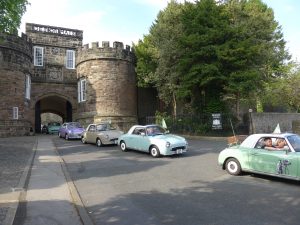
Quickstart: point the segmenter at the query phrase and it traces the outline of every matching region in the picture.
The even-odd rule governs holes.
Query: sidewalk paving
[[[75,187],[71,180],[64,164],[57,152],[52,140],[53,136],[49,136],[37,135],[38,136],[23,137],[0,138],[0,225],[41,225],[71,224],[73,225],[92,224],[92,223],[86,212]]]
[[[22,190],[24,181],[25,180],[21,179],[25,171],[29,168],[30,162],[34,155],[34,148],[37,141],[37,137],[33,136],[27,136],[25,137],[20,137],[0,138],[0,225],[5,225],[10,224],[10,222],[14,217],[18,203],[18,199],[19,195]]]

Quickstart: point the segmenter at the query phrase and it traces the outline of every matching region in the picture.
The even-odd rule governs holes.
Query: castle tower
[[[28,135],[32,131],[33,125],[29,115],[33,112],[30,111],[31,99],[30,95],[32,71],[32,44],[26,35],[22,34],[22,37],[0,33],[0,94],[1,98],[0,105],[0,137],[23,135]]]
[[[122,42],[114,42],[112,47],[110,47],[109,42],[102,42],[102,47],[98,47],[98,42],[93,42],[91,48],[87,45],[77,50],[76,64],[78,84],[78,99],[79,99],[77,115],[75,116],[83,125],[103,121],[109,121],[115,126],[121,129],[126,130],[132,125],[137,123],[137,97],[136,76],[134,66],[135,56],[128,45],[125,50]]]

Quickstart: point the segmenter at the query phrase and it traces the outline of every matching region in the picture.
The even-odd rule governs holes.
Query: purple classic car
[[[63,123],[58,132],[58,136],[61,138],[65,138],[66,140],[71,139],[80,139],[82,135],[82,133],[86,130],[79,124],[81,123],[75,122],[70,122],[66,123]]]

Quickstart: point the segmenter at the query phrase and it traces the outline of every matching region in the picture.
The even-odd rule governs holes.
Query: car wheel
[[[100,139],[101,138],[97,138],[96,142],[96,146],[99,147],[103,146],[102,145],[102,143]]]
[[[120,142],[120,147],[123,152],[127,151],[126,143],[123,141]]]
[[[65,134],[65,140],[69,140],[69,138],[68,134]]]
[[[233,158],[231,158],[227,160],[226,163],[225,167],[227,172],[232,175],[240,175],[242,170],[241,169],[240,163],[238,162],[239,161]]]
[[[58,133],[58,137],[61,138],[61,135],[59,131]]]
[[[159,157],[160,157],[160,153],[159,149],[155,146],[151,146],[150,151],[151,156],[156,158]]]
[[[84,137],[82,135],[81,140],[81,141],[84,145],[85,144],[87,143]]]

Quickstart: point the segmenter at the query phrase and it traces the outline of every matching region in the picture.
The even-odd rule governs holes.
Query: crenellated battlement
[[[99,46],[99,42],[92,42],[90,46],[89,44],[84,45],[80,48],[78,48],[77,55],[77,65],[85,61],[99,59],[114,59],[123,60],[131,62],[134,62],[135,60],[134,52],[132,51],[130,46],[126,45],[124,49],[124,44],[121,42],[113,42],[113,46],[111,47],[109,41],[103,41],[101,47]]]
[[[21,37],[20,37],[16,35],[12,35],[1,33],[0,34],[0,48],[6,49],[8,50],[17,52],[25,54],[25,55],[31,59],[32,59],[32,42],[31,40],[26,34],[22,33]]]

